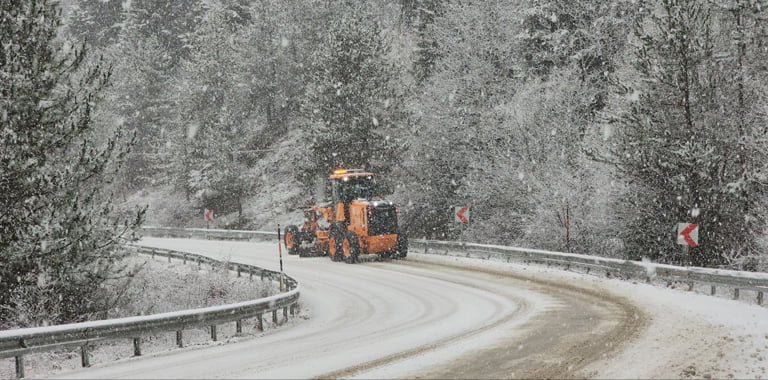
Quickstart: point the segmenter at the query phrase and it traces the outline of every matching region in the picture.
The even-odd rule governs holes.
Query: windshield
[[[370,175],[366,177],[346,177],[333,181],[332,185],[333,197],[335,201],[349,202],[349,201],[360,198],[368,199],[372,197],[373,193],[374,181]]]

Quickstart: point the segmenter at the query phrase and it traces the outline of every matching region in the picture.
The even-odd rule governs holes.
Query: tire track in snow
[[[592,374],[579,372],[587,365],[616,353],[621,347],[639,335],[648,324],[647,316],[630,301],[601,289],[539,278],[503,268],[490,268],[486,266],[471,266],[472,271],[506,278],[558,299],[559,306],[546,312],[528,323],[518,332],[497,343],[471,353],[449,363],[418,372],[414,377],[439,378],[575,378],[588,377]],[[419,260],[413,260],[422,264],[445,266],[461,270],[467,270],[465,265],[436,262],[422,255]]]
[[[496,329],[514,321],[525,321],[534,314],[529,301],[522,297],[508,296],[518,307],[511,313],[487,324],[482,323],[475,329],[405,351],[363,363],[347,368],[318,376],[315,378],[347,378],[362,374],[367,377],[366,371],[391,364],[451,345]],[[494,290],[480,285],[475,282],[433,273],[429,273],[435,268],[421,264],[415,272],[410,265],[411,261],[406,264],[390,267],[393,263],[378,264],[382,270],[397,272],[401,274],[406,273],[419,277],[452,283],[465,287],[476,289],[485,292]],[[495,312],[501,312],[503,308],[499,307]],[[408,266],[407,270],[403,270],[404,265]]]
[[[284,257],[287,270],[302,286],[302,303],[309,309],[310,319],[233,343],[194,350],[178,350],[157,356],[128,359],[121,363],[104,363],[95,368],[70,373],[75,378],[182,378],[290,378],[363,376],[368,377],[509,377],[526,373],[538,378],[575,371],[597,356],[611,351],[601,345],[590,350],[592,357],[579,350],[568,351],[569,345],[559,345],[527,335],[550,327],[537,320],[557,321],[556,316],[571,307],[561,283],[548,286],[543,282],[502,271],[476,271],[458,266],[434,265],[413,260],[355,265],[332,263],[325,258],[300,258]],[[240,243],[152,239],[157,245],[203,253],[218,258],[226,256],[235,261],[269,267],[277,262],[273,246],[257,243]],[[607,343],[616,336],[610,330],[621,324],[621,318],[613,318],[610,312],[599,313],[585,308],[584,315],[616,322],[605,326],[595,338]],[[518,355],[552,362],[544,366],[530,367],[524,360],[510,361],[509,347],[526,346]],[[500,371],[492,372],[473,362],[472,354],[482,354],[499,361],[493,364]],[[397,375],[376,375],[381,370],[394,367],[407,370]],[[537,344],[541,351],[557,352],[559,356],[538,356],[532,350]],[[515,373],[501,371],[503,362],[517,364]],[[585,335],[595,331],[595,326],[582,329]],[[579,293],[583,290],[575,287],[572,291]]]

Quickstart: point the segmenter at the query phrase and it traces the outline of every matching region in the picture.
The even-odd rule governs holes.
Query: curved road
[[[234,343],[197,349],[182,349],[159,355],[137,358],[58,375],[79,378],[271,378],[352,377],[375,378],[385,377],[480,378],[538,377],[557,378],[590,375],[580,372],[585,366],[618,349],[624,341],[638,334],[645,324],[644,314],[622,298],[596,290],[540,280],[523,274],[490,269],[480,271],[413,260],[353,265],[332,262],[326,258],[303,258],[283,256],[285,270],[301,283],[302,313],[310,316],[307,320]],[[144,238],[143,244],[204,254],[212,257],[278,269],[276,243]]]

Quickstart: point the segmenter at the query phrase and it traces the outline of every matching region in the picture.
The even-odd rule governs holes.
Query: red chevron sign
[[[214,215],[214,211],[210,209],[205,209],[204,213],[204,217],[207,222],[209,222],[213,221]]]
[[[468,206],[461,206],[455,208],[455,219],[457,222],[464,223],[469,223],[470,214]]]
[[[698,236],[699,228],[698,224],[692,223],[678,223],[677,233],[677,243],[681,245],[686,245],[692,247],[698,246]]]

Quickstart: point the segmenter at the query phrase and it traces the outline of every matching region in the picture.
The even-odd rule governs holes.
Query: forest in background
[[[758,0],[572,1],[568,0],[474,1],[402,0],[398,1],[154,0],[81,0],[68,7],[67,35],[90,43],[92,56],[103,55],[112,65],[112,84],[97,116],[107,129],[118,129],[136,138],[119,187],[126,195],[154,187],[181,201],[168,223],[196,224],[203,207],[238,217],[227,219],[231,228],[263,227],[268,221],[252,218],[249,199],[269,197],[286,212],[309,204],[317,180],[336,167],[363,167],[377,173],[382,190],[403,205],[403,220],[412,236],[505,244],[685,264],[757,269],[765,223],[766,148],[765,141],[765,10]],[[684,258],[674,239],[677,222],[699,223],[701,245]],[[451,206],[470,205],[473,222],[467,227],[454,223]],[[276,191],[275,182],[289,183],[289,191]]]
[[[0,141],[0,322],[6,323],[21,310],[45,316],[52,324],[104,316],[134,274],[121,264],[121,244],[144,222],[172,226],[201,227],[204,208],[217,212],[216,228],[263,229],[294,218],[317,197],[317,182],[336,167],[365,168],[378,174],[380,193],[400,203],[401,223],[413,237],[493,243],[685,265],[765,271],[766,186],[768,182],[766,99],[766,3],[756,0],[523,0],[517,1],[403,0],[395,1],[295,0],[32,0],[0,3]],[[675,241],[675,226],[682,222],[699,224],[699,246],[684,252]],[[453,206],[470,206],[471,222],[466,226],[453,221]]]

